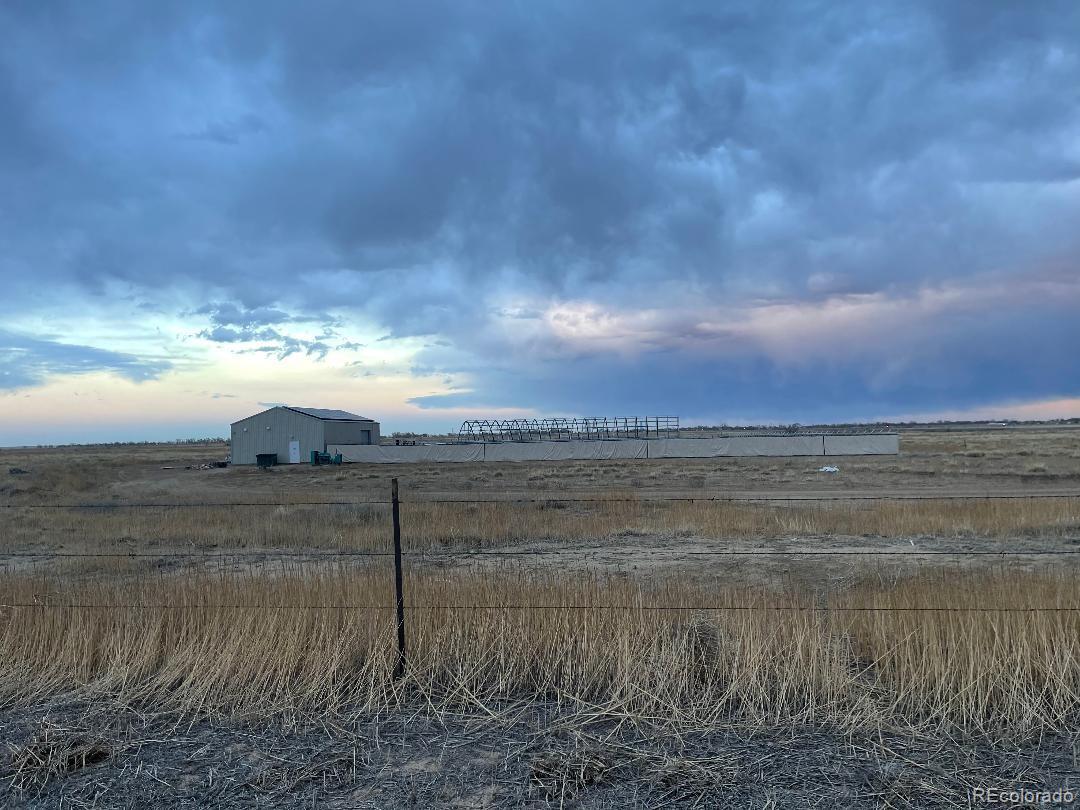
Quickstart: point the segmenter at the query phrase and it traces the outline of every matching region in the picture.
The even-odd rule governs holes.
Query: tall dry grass
[[[850,607],[1080,607],[1080,587],[1074,577],[1050,571],[1035,574],[930,572],[892,585],[869,582],[821,601],[801,593],[709,589],[671,579],[648,584],[622,578],[575,575],[442,576],[412,571],[407,579],[409,663],[406,681],[395,683],[391,578],[388,570],[320,569],[316,574],[297,567],[282,572],[98,582],[72,587],[14,574],[1,579],[0,700],[12,705],[63,693],[164,706],[191,712],[332,712],[417,699],[484,712],[505,701],[543,699],[576,703],[687,727],[719,722],[941,725],[993,735],[1061,729],[1076,721],[1080,704],[1080,613],[844,612]],[[717,610],[724,606],[755,606],[756,610]]]
[[[1058,537],[1080,534],[1080,498],[1055,499],[838,501],[771,503],[649,501],[621,495],[618,499],[586,503],[553,500],[534,503],[407,503],[402,506],[403,540],[407,548],[417,550],[449,545],[490,546],[526,541],[596,539],[630,532],[729,539],[803,535],[870,535],[875,536],[1004,537],[1020,535]],[[135,546],[143,550],[161,547],[302,547],[363,550],[387,548],[390,538],[389,508],[385,505],[313,507],[269,504],[257,507],[191,507],[90,510],[0,509],[0,550],[31,544],[51,543],[97,548]]]

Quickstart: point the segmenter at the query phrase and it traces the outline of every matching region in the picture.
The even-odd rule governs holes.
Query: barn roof
[[[283,406],[287,409],[323,420],[336,421],[374,421],[367,418],[344,410],[290,406]]]

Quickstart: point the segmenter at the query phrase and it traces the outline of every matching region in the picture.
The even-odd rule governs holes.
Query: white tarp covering
[[[759,456],[787,457],[799,456],[896,454],[900,451],[898,434],[818,435],[791,436],[738,436],[692,439],[628,439],[604,441],[519,442],[402,446],[376,445],[329,445],[328,453],[340,453],[344,461],[375,463],[591,460],[665,458],[697,458]]]
[[[888,434],[834,435],[825,435],[825,454],[830,456],[851,455],[899,454],[899,435],[895,433]]]
[[[525,442],[449,445],[382,446],[372,445],[332,445],[328,447],[329,454],[341,453],[343,461],[377,463],[432,462],[527,461],[638,459],[648,458],[648,441],[631,439],[604,441]]]
[[[528,442],[492,443],[485,446],[485,461],[528,461],[541,460],[546,461],[575,459],[581,457],[574,453],[573,442]]]
[[[411,446],[367,445],[328,445],[328,452],[332,454],[340,453],[344,462],[393,463],[430,462],[478,462],[484,460],[484,444],[464,444],[460,445],[419,445]]]
[[[524,442],[490,443],[485,446],[485,461],[577,460],[644,459],[648,457],[648,441],[639,439],[625,439],[621,440],[599,441],[580,440],[557,442]]]
[[[757,456],[797,456],[824,455],[822,437],[818,435],[799,436],[741,436],[694,439],[661,439],[650,442],[649,458],[679,458]]]

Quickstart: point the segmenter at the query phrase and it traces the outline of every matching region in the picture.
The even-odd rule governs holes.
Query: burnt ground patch
[[[0,711],[0,804],[9,807],[173,807],[482,808],[769,807],[968,807],[973,788],[1080,789],[1075,740],[1064,736],[998,743],[937,733],[847,732],[826,728],[751,728],[732,726],[677,731],[637,719],[533,703],[502,707],[493,713],[433,714],[419,706],[320,718],[295,714],[259,719],[187,719],[100,704],[63,703]]]

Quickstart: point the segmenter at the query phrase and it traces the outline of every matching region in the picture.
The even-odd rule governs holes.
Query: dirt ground
[[[10,753],[0,759],[0,804],[11,807],[43,808],[244,807],[323,808],[645,808],[690,807],[726,808],[887,807],[951,808],[1000,805],[979,801],[976,789],[1080,790],[1080,777],[1074,740],[1059,736],[1007,747],[892,731],[846,732],[823,728],[786,729],[720,727],[677,733],[617,717],[570,713],[554,704],[519,704],[488,714],[430,714],[422,706],[402,707],[379,714],[359,712],[347,719],[284,717],[274,725],[226,719],[196,721],[62,702],[19,711],[0,710],[0,733]]]
[[[996,549],[1009,548],[1007,563],[1011,572],[1039,570],[1043,566],[1077,566],[1080,562],[1080,534],[1051,544],[1042,539],[1016,538],[1005,542],[980,538],[957,541],[947,538],[872,538],[828,535],[770,539],[764,542],[744,541],[720,545],[706,538],[684,537],[675,538],[635,534],[593,541],[550,541],[508,546],[499,550],[507,555],[463,552],[441,560],[433,555],[420,563],[428,568],[479,569],[495,573],[512,559],[512,564],[550,573],[581,570],[616,576],[672,578],[705,582],[719,589],[738,587],[784,589],[796,592],[830,592],[874,578],[887,581],[908,576],[925,567],[948,567],[969,570],[1002,565],[1003,559]],[[1047,552],[1058,548],[1067,551],[1070,556],[1049,558]]]

